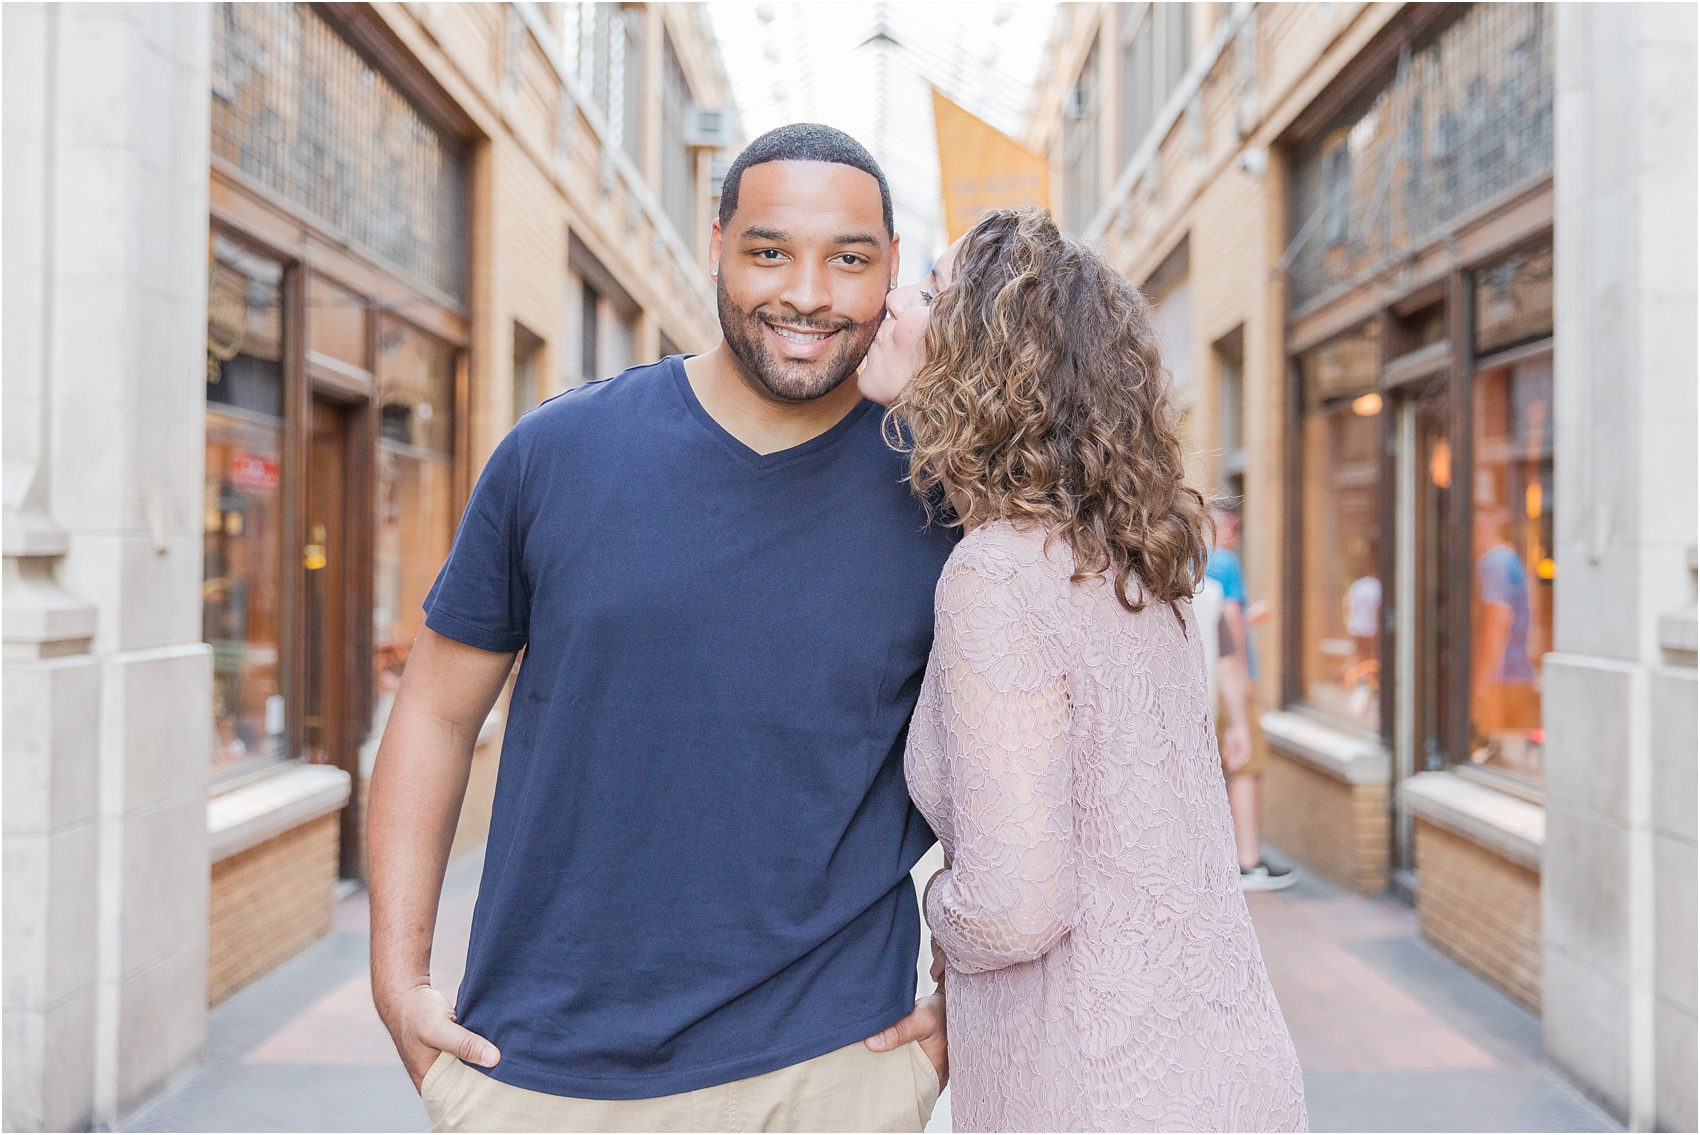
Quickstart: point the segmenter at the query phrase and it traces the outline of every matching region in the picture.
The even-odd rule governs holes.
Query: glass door
[[[1448,594],[1444,541],[1454,463],[1448,432],[1448,406],[1443,382],[1435,381],[1398,395],[1396,427],[1396,558],[1395,725],[1395,780],[1445,767],[1448,712]],[[1392,867],[1396,871],[1414,871],[1411,816],[1401,801],[1396,808]]]

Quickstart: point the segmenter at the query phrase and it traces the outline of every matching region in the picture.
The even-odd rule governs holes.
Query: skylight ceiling
[[[892,187],[896,227],[904,242],[903,280],[919,278],[942,249],[943,230],[937,152],[930,97],[931,86],[1010,135],[1021,137],[1028,97],[1053,22],[1054,3],[713,3],[707,5],[748,138],[785,123],[812,121],[835,126],[861,140],[880,161]]]

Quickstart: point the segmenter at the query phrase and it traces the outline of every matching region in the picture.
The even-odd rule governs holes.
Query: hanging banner
[[[948,240],[953,241],[966,232],[983,212],[999,208],[1048,207],[1049,172],[1047,159],[1036,154],[934,90],[933,103]]]

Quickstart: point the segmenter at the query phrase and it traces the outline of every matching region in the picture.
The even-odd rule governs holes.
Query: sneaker
[[[1257,866],[1248,870],[1242,868],[1241,875],[1242,890],[1248,892],[1256,892],[1280,890],[1292,886],[1298,881],[1296,876],[1290,869],[1272,866],[1262,860]]]

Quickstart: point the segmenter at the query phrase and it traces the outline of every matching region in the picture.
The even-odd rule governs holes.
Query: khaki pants
[[[603,1101],[556,1096],[504,1084],[443,1052],[427,1073],[420,1088],[433,1131],[552,1132],[689,1131],[718,1132],[823,1131],[918,1132],[924,1129],[941,1090],[935,1068],[916,1042],[878,1054],[859,1041],[828,1054],[773,1072],[690,1092],[647,1099]]]

